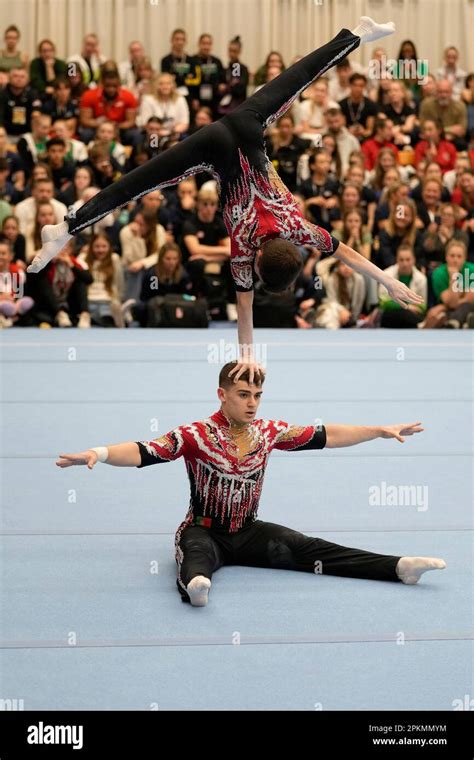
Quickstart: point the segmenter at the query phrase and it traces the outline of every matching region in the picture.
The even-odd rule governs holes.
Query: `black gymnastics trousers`
[[[332,575],[375,580],[399,581],[396,569],[400,556],[384,555],[338,545],[319,538],[312,538],[292,529],[260,520],[255,520],[231,535],[222,530],[193,525],[183,529],[179,541],[179,548],[183,555],[177,585],[183,601],[189,602],[189,597],[184,589],[193,577],[199,574],[211,579],[213,573],[224,565],[236,565],[293,570],[313,573],[317,575]]]
[[[227,192],[238,180],[241,174],[239,151],[246,157],[250,165],[264,172],[268,161],[265,154],[263,133],[266,128],[288,110],[301,92],[320,76],[360,45],[361,39],[346,29],[342,29],[334,39],[301,59],[255,93],[233,111],[216,122],[199,130],[191,136],[128,173],[119,180],[103,190],[76,211],[70,211],[65,218],[68,223],[68,233],[74,234],[91,225],[116,209],[154,190],[176,184],[188,176],[204,171],[212,173],[218,181],[221,197],[221,206],[225,205]]]

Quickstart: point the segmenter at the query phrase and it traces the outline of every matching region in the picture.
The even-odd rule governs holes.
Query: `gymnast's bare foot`
[[[424,557],[401,557],[397,565],[396,570],[399,579],[406,584],[413,585],[417,583],[424,572],[431,570],[446,568],[446,563],[443,559]]]
[[[68,233],[68,225],[65,220],[61,223],[56,225],[46,225],[42,228],[41,235],[43,246],[41,250],[33,260],[31,264],[27,267],[27,272],[32,273],[36,273],[42,270],[66,245],[73,236]]]
[[[362,16],[357,27],[351,32],[355,35],[361,37],[362,43],[370,42],[392,34],[395,32],[395,26],[393,22],[389,22],[384,24],[377,24],[374,20],[367,16]]]

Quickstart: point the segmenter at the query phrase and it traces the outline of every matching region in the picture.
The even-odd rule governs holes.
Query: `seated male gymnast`
[[[92,198],[78,210],[70,210],[61,224],[45,226],[42,231],[43,247],[28,268],[28,272],[37,273],[58,253],[73,236],[121,206],[154,190],[179,183],[184,178],[202,171],[209,171],[216,179],[225,223],[231,240],[231,268],[237,294],[238,332],[241,359],[234,377],[236,381],[247,366],[251,369],[250,381],[256,366],[253,353],[253,320],[252,309],[254,273],[259,277],[268,292],[281,292],[292,285],[302,268],[302,258],[297,246],[309,245],[334,254],[354,269],[370,276],[385,286],[393,300],[407,308],[407,302],[418,304],[423,299],[401,282],[389,276],[357,252],[332,236],[325,230],[308,222],[301,213],[294,198],[277,174],[265,151],[264,130],[287,111],[302,91],[361,44],[373,41],[395,32],[394,23],[378,24],[368,17],[362,17],[355,30],[342,29],[333,40],[299,60],[230,113],[130,172]],[[243,347],[249,355],[242,357]]]
[[[358,426],[335,424],[297,427],[278,420],[255,419],[260,402],[264,379],[258,372],[254,383],[249,383],[249,367],[237,382],[228,375],[237,366],[237,362],[229,362],[220,370],[218,394],[222,407],[207,419],[180,426],[155,440],[125,443],[95,448],[76,454],[61,454],[56,463],[61,468],[86,464],[91,470],[98,461],[117,466],[143,467],[184,458],[190,483],[191,496],[188,511],[176,534],[175,543],[178,572],[177,585],[183,601],[190,601],[193,606],[207,605],[212,574],[224,564],[287,569],[305,572],[416,584],[425,571],[446,568],[446,562],[438,558],[383,555],[338,545],[319,538],[312,538],[289,528],[256,519],[267,460],[272,450],[299,451],[350,446],[378,438],[394,438],[401,442],[408,436],[422,432],[421,423],[374,426]]]

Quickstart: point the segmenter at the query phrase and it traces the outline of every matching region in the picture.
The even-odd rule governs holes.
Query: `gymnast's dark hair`
[[[240,47],[238,48],[242,47],[242,42],[239,34],[229,41],[232,42],[230,43],[236,44]]]
[[[261,247],[262,255],[258,261],[258,266],[261,279],[265,290],[270,293],[280,293],[289,288],[296,279],[302,269],[303,263],[302,257],[297,247],[291,243],[281,238],[276,238],[268,241]]]
[[[226,389],[234,386],[235,373],[229,378],[229,373],[233,368],[237,366],[237,361],[232,361],[225,364],[220,371],[219,378],[219,387]],[[260,388],[263,384],[265,377],[261,372],[254,372],[254,384]],[[239,377],[239,381],[243,381],[249,383],[249,369],[246,369],[244,373]]]

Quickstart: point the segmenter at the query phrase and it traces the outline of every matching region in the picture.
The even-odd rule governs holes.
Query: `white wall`
[[[213,33],[215,40],[215,53],[226,60],[227,41],[236,34],[240,34],[244,44],[242,59],[253,70],[260,65],[270,49],[278,49],[287,63],[297,54],[305,54],[326,41],[343,27],[353,28],[360,15],[370,15],[381,21],[394,20],[397,26],[397,33],[385,41],[389,56],[396,56],[401,40],[412,37],[417,45],[419,57],[428,60],[431,72],[441,64],[442,50],[447,44],[454,44],[461,50],[461,66],[468,71],[474,71],[474,0],[321,0],[285,0],[0,0],[0,31],[14,22],[22,31],[22,46],[31,55],[35,54],[35,45],[42,37],[50,37],[56,44],[61,58],[78,51],[83,33],[94,31],[100,36],[102,50],[107,56],[120,61],[126,57],[127,43],[134,38],[141,39],[155,62],[168,52],[170,31],[177,26],[185,28],[188,34],[190,53],[195,52],[197,37],[203,31]],[[371,47],[370,43],[353,56],[366,65],[370,57]]]

